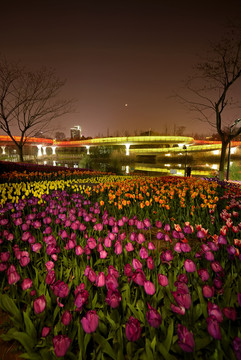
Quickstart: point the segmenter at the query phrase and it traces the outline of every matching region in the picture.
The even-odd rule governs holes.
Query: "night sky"
[[[66,79],[66,84],[63,89],[63,97],[76,99],[75,112],[53,122],[53,129],[49,136],[54,136],[56,131],[61,131],[70,136],[69,127],[80,125],[84,136],[124,135],[126,130],[131,134],[152,130],[163,133],[167,131],[173,133],[175,126],[186,126],[185,134],[204,133],[212,132],[207,125],[194,120],[195,114],[189,113],[174,99],[169,96],[181,86],[182,81],[193,73],[192,66],[197,63],[200,55],[208,49],[209,42],[220,38],[228,20],[235,20],[241,13],[241,0],[218,1],[214,0],[204,1],[163,1],[143,0],[134,1],[116,0],[108,1],[56,0],[14,1],[8,0],[1,4],[1,40],[0,53],[11,60],[20,60],[25,65],[33,70],[42,66],[53,67],[60,79]]]

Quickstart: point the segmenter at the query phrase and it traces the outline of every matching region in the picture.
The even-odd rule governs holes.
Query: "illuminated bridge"
[[[38,138],[30,137],[32,138],[27,138],[26,145],[27,147],[34,146],[38,148],[38,156],[46,155],[46,148],[49,147],[52,149],[52,154],[56,154],[56,150],[59,148],[75,148],[82,147],[86,148],[88,155],[91,147],[106,146],[125,146],[127,156],[131,154],[138,155],[153,155],[184,152],[188,150],[188,152],[217,151],[221,149],[221,142],[217,141],[201,141],[195,140],[191,137],[179,136],[131,136],[129,137],[118,137],[96,138],[86,140],[72,141],[56,141],[52,139]],[[7,148],[15,145],[11,138],[8,136],[0,136],[0,146],[3,154],[7,154]],[[232,147],[241,146],[241,142],[232,142]],[[20,141],[20,137],[15,136],[16,141]]]

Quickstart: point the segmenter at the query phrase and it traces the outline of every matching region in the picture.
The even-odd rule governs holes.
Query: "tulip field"
[[[211,179],[172,177],[119,176],[97,172],[74,171],[70,173],[67,169],[56,172],[15,172],[2,175],[0,186],[0,308],[9,315],[8,325],[1,337],[5,341],[17,341],[21,346],[21,358],[34,360],[70,359],[85,360],[145,360],[206,359],[213,360],[241,358],[241,185]]]

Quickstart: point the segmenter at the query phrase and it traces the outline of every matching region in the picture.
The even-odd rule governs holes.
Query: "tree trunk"
[[[24,162],[23,151],[23,146],[18,146],[18,150],[20,162]]]
[[[220,180],[224,180],[224,176],[225,166],[226,153],[227,147],[229,143],[229,141],[226,141],[222,140],[222,145],[220,161],[219,168],[219,178]]]

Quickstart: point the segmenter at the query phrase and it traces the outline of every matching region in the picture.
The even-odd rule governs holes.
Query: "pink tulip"
[[[144,282],[146,281],[146,277],[143,271],[141,270],[143,269],[136,269],[136,270],[133,275],[132,278],[133,281],[137,284],[141,286],[144,286]]]
[[[176,313],[182,315],[186,314],[185,313],[185,307],[183,306],[177,306],[173,304],[171,304],[171,310]]]
[[[194,262],[192,260],[188,259],[186,261],[185,259],[184,266],[185,270],[188,272],[195,272],[196,270],[196,266]]]
[[[215,316],[211,315],[207,318],[207,328],[209,333],[214,339],[221,340],[221,331],[219,326],[219,322],[217,320]]]
[[[20,280],[20,275],[18,274],[14,265],[10,265],[10,266],[7,271],[8,281],[9,285],[10,285],[14,284]]]
[[[49,327],[43,327],[41,335],[43,337],[47,337],[51,330],[51,328]]]
[[[143,265],[142,264],[138,259],[134,258],[133,257],[132,264],[132,265],[135,270],[140,269],[142,269]]]
[[[148,258],[148,252],[146,248],[142,247],[141,248],[139,252],[139,256],[140,254],[141,259],[145,259]]]
[[[127,263],[127,264],[124,265],[124,272],[125,276],[130,277],[132,277],[133,273],[131,265]]]
[[[144,243],[146,239],[145,238],[144,234],[140,233],[137,235],[136,242],[140,244]]]
[[[62,281],[58,280],[55,284],[51,285],[52,290],[56,297],[59,297],[63,298],[67,297],[69,292],[69,288],[67,284],[66,284]]]
[[[107,295],[105,300],[109,306],[111,306],[113,308],[117,308],[119,305],[121,301],[121,295],[119,291],[117,290],[108,290]]]
[[[110,265],[109,264],[108,270],[108,274],[113,275],[117,280],[119,277],[119,272],[114,266]]]
[[[236,356],[236,358],[237,360],[241,360],[241,340],[240,338],[236,336],[233,340],[232,344],[234,352]]]
[[[67,352],[70,345],[71,343],[71,339],[67,337],[69,336],[63,335],[56,335],[58,336],[54,336],[53,341],[54,350],[55,354],[57,357],[61,357],[65,356],[66,352]]]
[[[207,281],[209,278],[209,274],[207,270],[205,269],[198,269],[197,271],[199,276],[203,282]]]
[[[202,289],[203,296],[207,298],[210,298],[214,296],[214,288],[208,285],[204,285]]]
[[[223,320],[223,316],[221,310],[218,305],[214,304],[210,302],[208,302],[208,315],[211,316],[211,315],[215,317],[218,322],[222,322]]]
[[[105,286],[105,276],[104,272],[99,272],[99,273],[96,277],[95,283],[96,281],[96,286],[99,287]]]
[[[83,254],[84,253],[84,249],[79,245],[78,244],[75,248],[75,252],[77,256],[79,256]]]
[[[100,258],[103,259],[105,259],[108,255],[108,253],[104,250],[100,251],[99,255],[100,253]]]
[[[225,317],[233,321],[235,321],[237,318],[237,313],[235,308],[233,307],[225,307],[222,309],[224,316],[225,314]]]
[[[146,293],[146,294],[150,295],[154,295],[155,291],[156,291],[155,289],[155,285],[150,281],[145,281],[144,284],[144,289]]]
[[[168,279],[166,275],[162,274],[158,274],[157,277],[158,275],[158,281],[160,285],[164,287],[168,285]]]
[[[91,310],[87,312],[85,316],[81,319],[81,323],[83,328],[86,333],[90,333],[95,332],[98,326],[99,320],[99,318],[95,310]]]
[[[61,321],[64,326],[68,326],[71,323],[72,319],[72,313],[71,315],[70,311],[66,310],[67,311],[64,311],[63,315],[62,313]]]
[[[126,251],[129,252],[133,251],[134,249],[133,245],[131,244],[133,243],[128,242],[125,246]]]
[[[159,314],[157,310],[149,305],[149,303],[147,303],[149,311],[146,312],[146,317],[149,324],[151,326],[155,328],[157,328],[161,325],[162,321],[161,315]]]
[[[188,329],[184,326],[180,324],[178,324],[177,327],[177,334],[179,339],[178,344],[184,352],[193,352],[194,350],[195,344],[194,340],[193,335],[192,333],[188,331]]]
[[[22,290],[26,290],[32,287],[33,282],[32,281],[30,278],[25,278],[22,283],[21,285],[22,289]]]
[[[142,329],[141,328],[139,321],[131,316],[126,324],[126,326],[125,330],[126,336],[129,341],[133,342],[137,341],[140,337]]]
[[[119,285],[116,276],[109,274],[106,277],[106,286],[107,290],[111,290],[113,291],[117,289]]]
[[[45,310],[46,306],[47,303],[44,295],[41,295],[41,296],[35,299],[33,303],[35,313],[38,314],[42,313]]]

